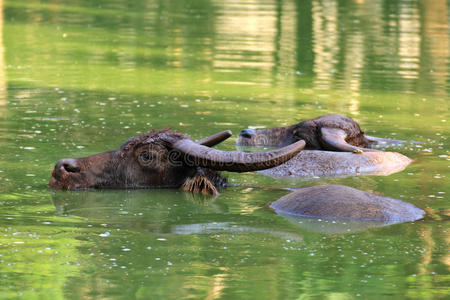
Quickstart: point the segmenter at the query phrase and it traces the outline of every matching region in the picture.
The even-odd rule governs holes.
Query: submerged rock
[[[350,187],[339,185],[321,185],[317,186],[304,187],[277,200],[270,205],[277,213],[307,217],[335,220],[349,220],[378,221],[384,224],[391,224],[401,222],[418,220],[423,216],[425,212],[411,204],[400,200],[361,191]]]
[[[368,175],[389,175],[401,171],[413,161],[411,159],[399,153],[395,152],[376,151],[357,154],[349,152],[338,152],[315,150],[304,150],[288,161],[276,167],[258,172],[270,176],[279,177],[283,176],[298,177],[331,176],[348,176],[361,174]]]

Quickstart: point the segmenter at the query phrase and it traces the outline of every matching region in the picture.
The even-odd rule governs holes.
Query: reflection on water
[[[274,49],[274,41],[277,34],[275,26],[277,22],[276,5],[275,1],[262,3],[258,1],[250,1],[243,3],[232,1],[217,1],[218,15],[216,25],[216,33],[218,38],[215,44],[214,53],[214,67],[224,72],[239,71],[243,68],[250,69],[255,69],[261,72],[262,77],[270,76],[271,69],[274,67],[274,60],[273,55]]]
[[[448,30],[449,10],[448,1],[442,0],[438,1],[432,1],[432,5],[423,5],[425,1],[421,1],[422,13],[422,34],[423,32],[421,55],[425,59],[420,59],[421,70],[420,71],[422,80],[420,82],[421,90],[427,90],[427,82],[433,82],[432,89],[437,95],[448,96],[449,90],[442,87],[448,86],[449,69],[448,67],[450,51]],[[443,25],[447,23],[447,26]]]
[[[413,80],[418,79],[419,56],[420,52],[419,47],[420,44],[418,8],[407,4],[399,7],[400,17],[398,21],[398,26],[401,33],[400,37],[398,39],[399,70],[397,72],[402,79],[411,79]]]
[[[442,298],[446,296],[449,266],[447,221],[449,186],[449,72],[448,1],[280,0],[223,1],[137,0],[73,0],[0,0],[0,109],[0,294],[2,298],[49,298],[53,299],[112,298],[130,299],[231,298],[297,299],[301,297],[377,297]],[[269,128],[291,124],[327,113],[353,114],[369,135],[425,142],[396,149],[415,161],[402,172],[385,177],[323,178],[301,182],[270,178],[257,173],[227,174],[232,185],[214,199],[198,197],[176,191],[98,191],[54,193],[46,187],[52,166],[61,157],[81,157],[119,147],[123,140],[154,128],[172,127],[198,139],[229,128],[236,133],[250,125]],[[269,210],[266,205],[287,193],[279,188],[318,184],[345,184],[366,191],[387,194],[427,210],[429,220],[367,229],[346,234],[335,231],[323,234],[323,222],[302,228]],[[235,150],[232,138],[217,146],[222,150]]]
[[[391,224],[379,221],[368,221],[346,220],[327,220],[314,218],[300,217],[295,216],[287,214],[280,214],[294,224],[309,231],[322,233],[327,234],[344,234],[353,233],[366,230],[372,228],[381,227],[386,226]]]
[[[341,8],[335,1],[313,1],[313,24],[315,63],[315,87],[327,89],[330,85],[345,86],[350,90],[356,92],[374,81],[374,87],[382,88],[379,83],[388,84],[393,88],[406,88],[412,91],[417,91],[417,85],[424,81],[430,72],[434,82],[440,82],[437,89],[442,93],[446,85],[442,80],[448,80],[449,75],[448,68],[441,68],[437,73],[432,67],[425,69],[428,61],[439,61],[441,66],[448,65],[448,33],[442,31],[442,26],[439,31],[432,24],[437,22],[447,28],[447,6],[446,1],[431,1],[421,3],[421,12],[417,3],[407,2],[392,2],[388,4],[381,1],[363,1],[359,3],[346,2]],[[349,111],[356,112],[358,104],[354,103]],[[429,42],[432,40],[440,43],[438,47]],[[363,79],[365,85],[360,84]],[[433,13],[437,15],[431,17]],[[420,30],[425,27],[425,31]],[[375,80],[366,80],[370,78]]]
[[[279,231],[269,227],[249,226],[233,222],[209,222],[195,223],[198,215],[219,214],[229,213],[227,207],[215,201],[213,197],[198,195],[171,190],[140,190],[135,191],[84,191],[76,192],[54,191],[51,196],[57,215],[73,218],[82,218],[97,222],[104,222],[120,225],[121,230],[133,228],[145,231],[149,233],[166,235],[175,234],[222,234],[259,233],[271,235],[275,238],[299,241],[303,238],[295,233]],[[184,219],[187,212],[196,212],[187,219]],[[194,223],[186,224],[187,220]]]
[[[3,29],[4,25],[3,8],[3,0],[0,0],[0,117],[2,117],[4,112],[3,113],[4,108],[2,107],[6,105],[6,94],[7,90],[6,85],[6,73],[5,54],[5,49],[3,39]]]
[[[140,89],[138,82],[149,82],[152,86],[163,83],[156,75],[161,68],[192,69],[201,72],[190,77],[191,81],[204,87],[196,93],[205,96],[213,96],[211,84],[217,84],[218,88],[250,86],[287,88],[298,87],[306,92],[311,88],[319,91],[334,88],[344,89],[351,92],[341,99],[352,114],[359,114],[360,89],[397,90],[406,89],[410,92],[432,92],[438,95],[448,95],[446,84],[449,78],[448,64],[449,60],[448,25],[448,4],[446,0],[414,2],[404,1],[307,1],[300,4],[292,0],[284,1],[208,1],[179,5],[174,1],[159,3],[155,1],[142,1],[124,15],[130,22],[115,13],[125,8],[121,0],[117,0],[100,5],[84,8],[81,4],[69,6],[40,4],[38,10],[23,10],[24,2],[8,2],[6,13],[14,16],[14,22],[30,22],[56,25],[57,32],[44,25],[43,30],[51,32],[51,39],[59,38],[53,48],[41,49],[43,56],[28,55],[24,57],[10,54],[10,65],[28,67],[39,64],[43,57],[49,64],[62,63],[65,55],[70,55],[79,66],[62,69],[63,65],[56,69],[56,76],[66,75],[79,76],[77,69],[86,63],[91,88],[98,88],[100,83],[97,77],[103,73],[97,66],[111,64],[119,66],[126,83]],[[29,28],[24,32],[26,39],[13,42],[27,50],[32,44],[39,45],[34,28]],[[174,72],[171,80],[173,92],[181,92],[185,86],[186,74]],[[77,28],[87,25],[88,41],[77,33]],[[84,42],[90,42],[89,51],[77,48]],[[141,68],[152,68],[155,76],[147,75]],[[186,14],[193,15],[193,22],[188,22]],[[239,81],[231,73],[241,73]],[[113,74],[109,74],[110,81],[117,77]],[[68,21],[75,26],[63,26]],[[288,99],[296,95],[288,92]],[[22,76],[22,80],[31,80]]]
[[[338,50],[337,43],[339,39],[337,23],[338,21],[338,5],[336,1],[329,0],[324,2],[318,1],[312,1],[313,5],[312,11],[313,33],[314,39],[313,44],[313,48],[315,56],[314,63],[314,73],[316,74],[314,86],[317,88],[327,89],[335,75],[338,61],[337,58],[337,54]]]
[[[275,231],[271,229],[263,228],[256,228],[244,226],[239,226],[239,225],[227,222],[214,222],[212,223],[189,224],[185,225],[175,225],[172,232],[176,234],[216,234],[225,232],[228,233],[241,233],[245,232],[254,233],[260,233],[269,234],[281,239],[288,239],[294,241],[299,241],[302,239],[300,235],[285,232]]]

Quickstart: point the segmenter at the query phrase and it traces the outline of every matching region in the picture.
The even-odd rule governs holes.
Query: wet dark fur
[[[226,185],[226,180],[216,171],[204,168],[188,166],[181,161],[168,157],[173,154],[170,145],[174,142],[188,137],[181,133],[167,129],[162,130],[154,130],[128,140],[118,150],[106,152],[87,157],[74,159],[80,168],[80,172],[70,172],[64,171],[57,167],[53,170],[49,185],[54,188],[75,190],[84,189],[125,188],[129,189],[140,188],[166,188],[181,187],[186,181],[201,175],[203,179],[209,181],[204,187],[205,191],[214,190],[213,194],[219,189]],[[154,163],[144,166],[138,164],[137,154],[140,149],[155,152],[158,159]],[[194,188],[198,189],[198,185],[190,185]]]
[[[167,128],[160,130],[152,130],[137,137],[133,137],[129,139],[121,145],[120,149],[123,157],[125,153],[138,146],[145,142],[146,144],[153,143],[160,143],[164,145],[164,146],[168,146],[170,142],[171,142],[185,138],[189,138],[188,136],[176,131],[171,130]]]
[[[399,200],[365,192],[350,187],[339,185],[319,185],[317,186],[303,187],[289,194],[284,196],[271,204],[270,207],[274,209],[279,213],[319,218],[338,220],[360,220],[367,221],[371,220],[389,223],[393,223],[416,220],[422,218],[425,212],[411,204]]]

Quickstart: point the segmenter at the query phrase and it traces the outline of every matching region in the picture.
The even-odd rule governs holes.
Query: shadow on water
[[[302,240],[301,236],[295,233],[281,230],[275,226],[265,226],[261,224],[251,225],[256,216],[242,216],[236,213],[230,213],[230,209],[226,203],[214,197],[194,194],[173,190],[156,190],[113,190],[91,191],[52,191],[52,198],[56,215],[71,218],[82,218],[91,224],[95,224],[101,228],[100,224],[105,223],[123,230],[140,230],[154,234],[172,235],[203,234],[207,235],[225,233],[231,234],[252,233],[267,234],[279,239]],[[276,218],[274,213],[266,214],[265,219]],[[238,194],[240,189],[234,189]],[[255,195],[261,193],[255,191]]]

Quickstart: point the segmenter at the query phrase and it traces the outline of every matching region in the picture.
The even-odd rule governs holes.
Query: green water
[[[0,0],[3,12],[0,21],[0,299],[325,299],[382,298],[443,299],[450,294],[449,214],[450,90],[449,4],[446,0],[399,1],[265,0],[239,1],[75,0]],[[328,113],[341,113],[355,118],[369,135],[425,142],[394,149],[415,160],[405,171],[387,177],[367,176],[319,180],[272,179],[256,173],[241,174],[227,173],[231,185],[216,198],[194,196],[174,190],[57,192],[47,188],[50,172],[58,158],[83,156],[118,148],[125,139],[153,128],[171,127],[198,139],[228,128],[236,134],[248,126],[281,126]],[[334,182],[400,199],[427,210],[424,220],[382,227],[371,227],[343,233],[331,232],[329,221],[315,224],[278,217],[267,205],[288,192],[281,188]],[[226,150],[236,149],[232,138],[217,147]]]

